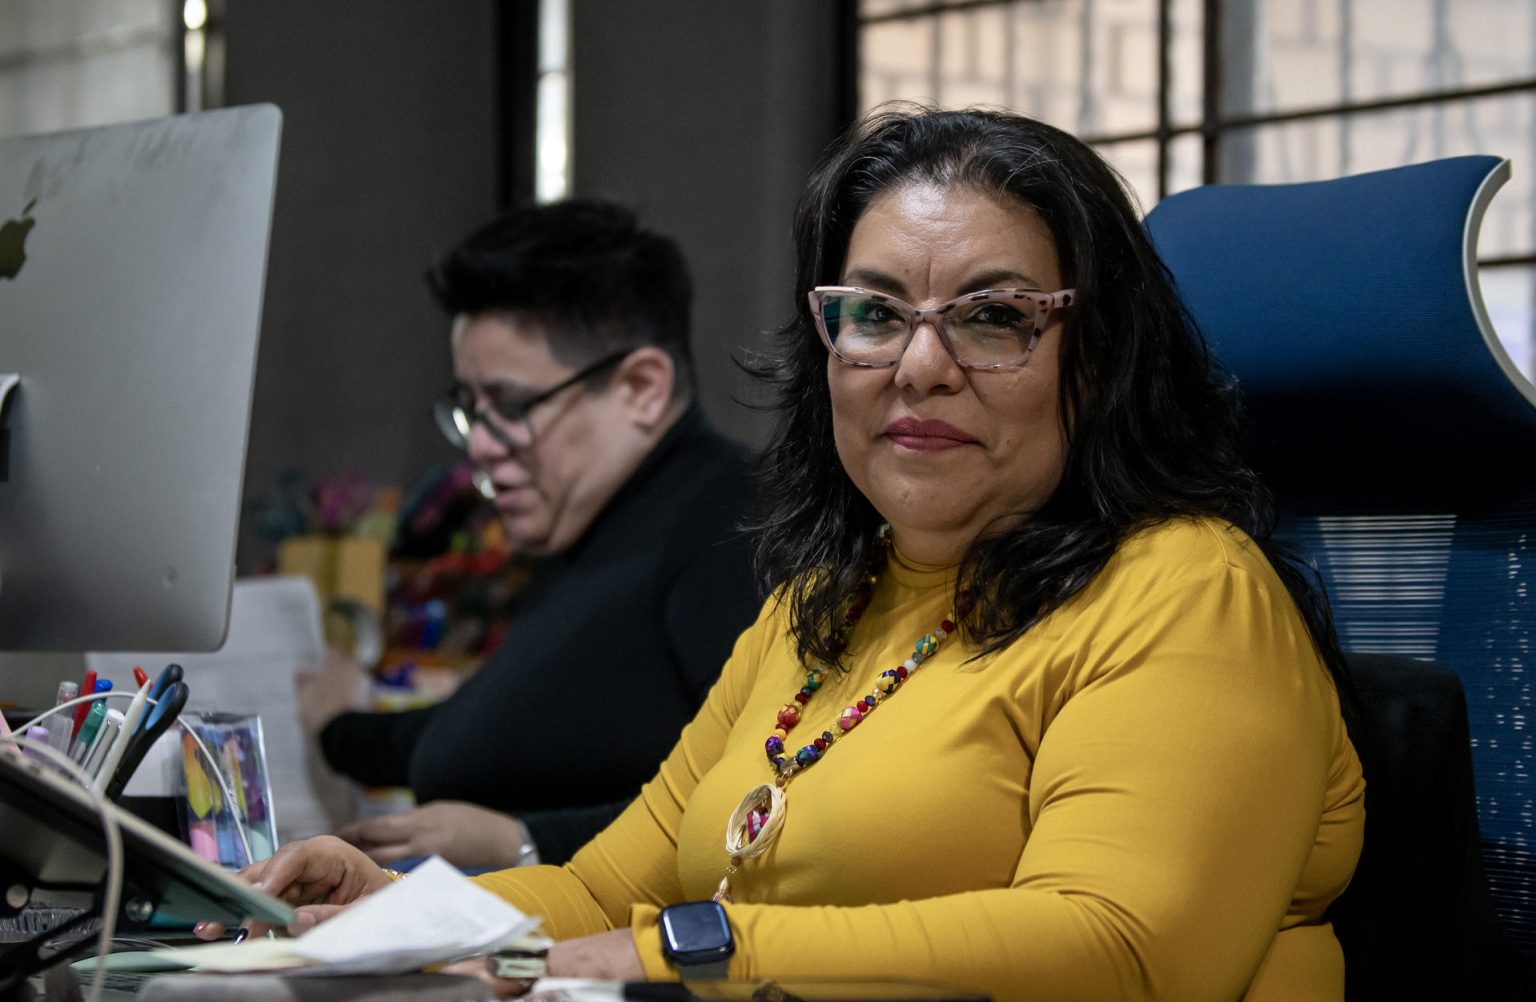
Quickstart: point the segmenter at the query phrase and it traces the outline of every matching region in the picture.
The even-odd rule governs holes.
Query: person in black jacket
[[[537,560],[503,643],[445,703],[399,714],[356,712],[358,669],[334,654],[323,673],[301,684],[300,709],[331,767],[365,785],[409,785],[421,806],[411,812],[349,824],[338,833],[383,863],[435,853],[466,869],[564,861],[621,810],[673,745],[759,606],[747,537],[737,529],[749,488],[746,452],[712,431],[696,408],[688,338],[691,286],[684,258],[672,240],[640,228],[631,212],[608,203],[574,200],[514,212],[479,229],[443,258],[427,278],[451,320],[456,385],[435,409],[444,433],[474,461],[478,488],[496,507],[511,547]]]

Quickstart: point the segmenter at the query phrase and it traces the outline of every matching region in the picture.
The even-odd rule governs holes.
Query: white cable
[[[120,691],[110,691],[75,697],[64,702],[59,703],[28,721],[15,730],[20,734],[24,734],[28,728],[38,725],[48,717],[60,711],[72,708],[81,703],[92,702],[99,699],[108,699],[115,698],[132,700],[138,692]],[[158,702],[146,696],[147,702],[152,705]]]
[[[96,963],[93,968],[93,983],[87,998],[89,1002],[100,1002],[106,976],[106,962],[114,934],[124,872],[123,849],[120,829],[104,797],[91,787],[89,777],[69,758],[45,743],[13,735],[3,739],[0,744],[11,743],[42,754],[44,759],[77,781],[97,812],[103,827],[107,851],[106,887],[101,912],[101,926],[98,934]]]

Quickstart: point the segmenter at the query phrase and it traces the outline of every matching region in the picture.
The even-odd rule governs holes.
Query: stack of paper
[[[197,971],[226,973],[272,971],[308,975],[375,974],[399,973],[524,944],[540,923],[464,877],[448,863],[434,856],[400,881],[364,899],[300,937],[289,939],[255,939],[239,944],[213,944],[155,951],[156,956],[181,963]]]

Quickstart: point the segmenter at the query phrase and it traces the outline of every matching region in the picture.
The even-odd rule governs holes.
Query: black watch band
[[[668,906],[659,913],[659,923],[664,953],[669,961],[685,979],[722,979],[726,977],[730,959],[734,953],[734,943],[727,915],[723,907],[714,901],[697,901]]]

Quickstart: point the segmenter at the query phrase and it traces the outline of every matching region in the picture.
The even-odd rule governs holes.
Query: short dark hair
[[[427,281],[437,302],[452,316],[502,311],[532,318],[544,328],[551,352],[565,364],[580,367],[616,351],[648,345],[660,347],[672,358],[676,371],[674,398],[692,397],[694,377],[689,342],[692,283],[686,261],[675,240],[640,227],[634,213],[621,206],[597,199],[573,199],[516,209],[475,230],[427,271]]]
[[[837,662],[840,606],[866,571],[880,517],[842,469],[834,447],[825,351],[816,334],[805,294],[816,285],[838,283],[853,228],[875,197],[911,182],[971,186],[1032,206],[1053,234],[1064,286],[1077,289],[1072,312],[1047,336],[1062,336],[1059,410],[1069,439],[1063,475],[1051,498],[1027,519],[997,531],[985,531],[964,556],[959,581],[979,598],[961,626],[987,652],[1006,646],[1089,583],[1129,533],[1172,517],[1191,515],[1224,517],[1254,537],[1291,591],[1329,667],[1341,665],[1325,599],[1269,538],[1274,524],[1270,497],[1240,457],[1239,411],[1234,387],[1208,352],[1149,239],[1120,177],[1092,148],[1059,129],[1016,114],[986,110],[940,111],[909,107],[875,114],[852,127],[825,155],[802,194],[795,225],[798,264],[794,320],[778,332],[772,355],[758,373],[776,387],[780,420],[760,470],[759,569],[768,588],[784,587],[797,649],[806,661]]]

